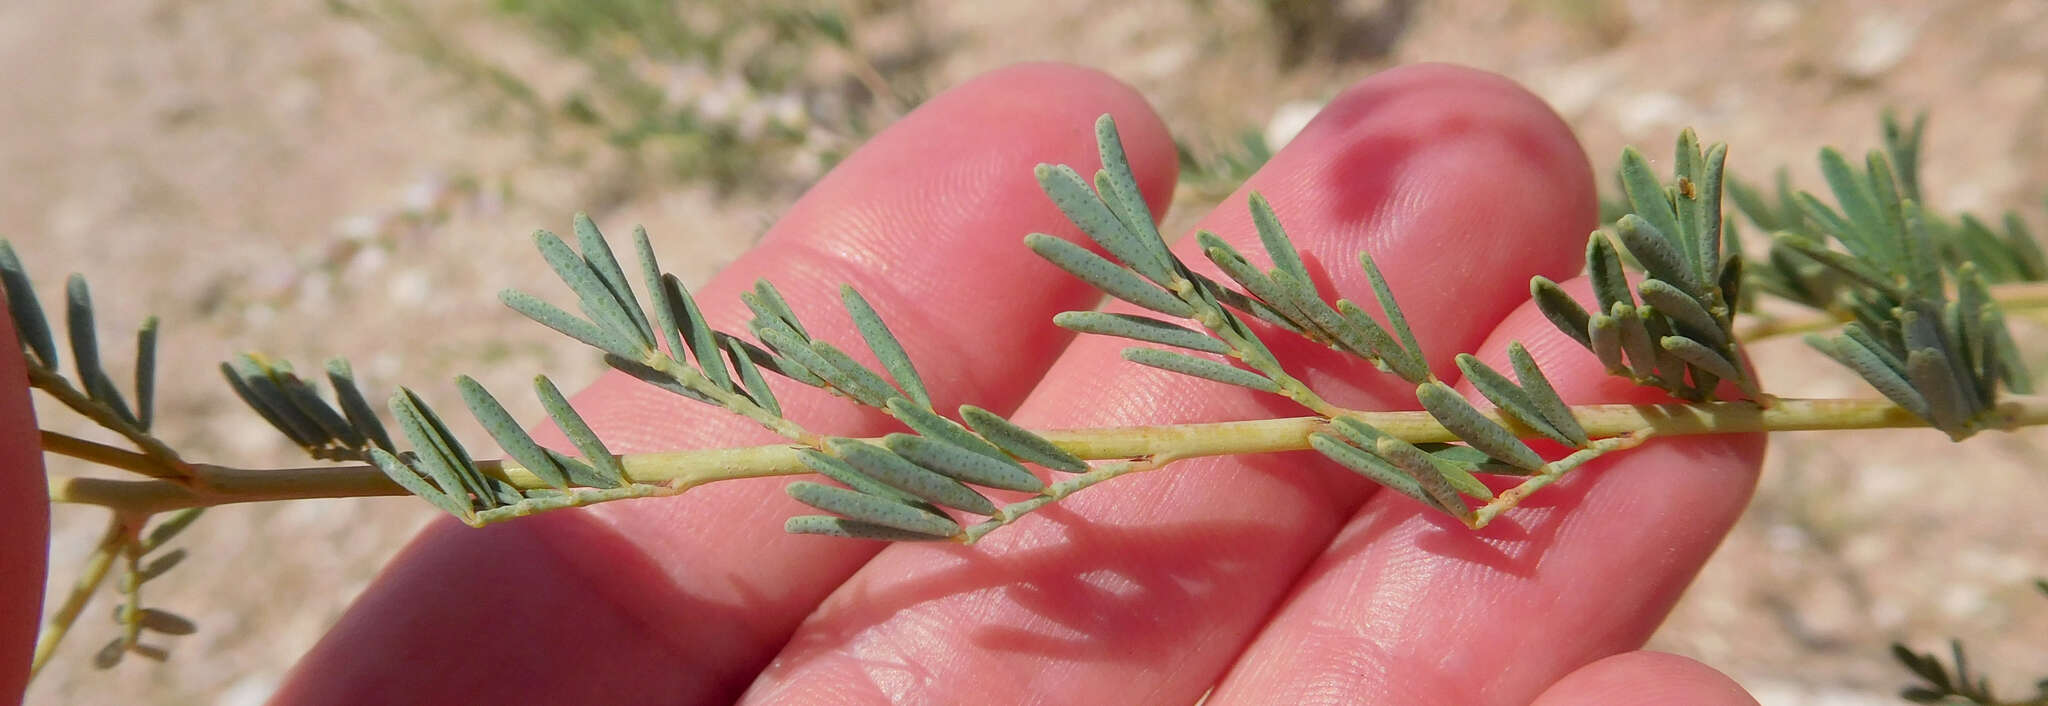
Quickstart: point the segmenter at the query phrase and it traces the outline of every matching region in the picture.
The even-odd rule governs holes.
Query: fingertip
[[[1099,117],[1110,116],[1130,167],[1155,220],[1162,218],[1171,203],[1178,176],[1179,153],[1164,120],[1138,90],[1100,69],[1058,62],[1034,62],[1013,65],[985,73],[951,90],[892,129],[933,144],[945,144],[950,131],[959,130],[961,144],[975,146],[974,151],[939,152],[939,158],[957,158],[965,153],[977,161],[1002,165],[999,177],[1012,188],[1004,191],[1033,213],[1033,228],[1081,241],[1080,233],[1039,189],[1033,167],[1042,163],[1067,164],[1087,177],[1100,167],[1095,128]],[[990,232],[1014,249],[1025,232]],[[992,204],[984,198],[975,205],[986,208]],[[988,144],[996,133],[1004,136],[994,144]]]
[[[1157,211],[1165,209],[1178,169],[1178,153],[1163,119],[1136,88],[1099,69],[1060,62],[1036,62],[1015,65],[989,72],[960,87],[961,99],[991,111],[1021,115],[1051,123],[1063,133],[1083,134],[1091,145],[1095,118],[1107,114],[1115,120],[1122,143],[1148,199]]]
[[[1457,322],[1416,331],[1433,369],[1446,373],[1452,352],[1473,350],[1502,318],[1528,297],[1527,277],[1539,274],[1563,279],[1578,271],[1585,234],[1596,224],[1597,207],[1591,167],[1568,126],[1538,98],[1502,76],[1451,65],[1401,67],[1365,78],[1337,96],[1226,205],[1201,224],[1226,239],[1250,240],[1250,216],[1240,205],[1253,189],[1269,200],[1305,258],[1324,265],[1337,292],[1364,303],[1372,294],[1356,261],[1359,251],[1370,253],[1410,319]]]
[[[1163,120],[1137,90],[1102,71],[1066,64],[1045,62],[1014,65],[982,74],[931,99],[869,140],[826,175],[764,238],[764,245],[783,238],[814,239],[829,232],[826,226],[862,228],[910,216],[946,216],[918,204],[934,198],[951,202],[939,205],[999,212],[1027,208],[1047,230],[1065,221],[1047,198],[1039,194],[1032,167],[1040,162],[1067,163],[1086,174],[1100,165],[1095,156],[1094,122],[1105,113],[1113,118],[1141,190],[1157,216],[1165,211],[1177,179],[1178,156]],[[1013,247],[1023,232],[955,231],[953,237],[994,237]]]
[[[1312,143],[1361,143],[1358,134],[1399,135],[1405,142],[1462,147],[1455,169],[1423,170],[1439,187],[1495,195],[1502,205],[1471,210],[1475,215],[1488,216],[1495,231],[1515,234],[1565,232],[1576,238],[1595,223],[1597,196],[1591,164],[1568,124],[1540,98],[1505,76],[1451,64],[1420,64],[1395,68],[1361,80],[1332,100],[1301,134]],[[1353,148],[1344,158],[1331,160],[1321,178],[1347,180],[1386,168],[1385,161],[1399,154],[1394,145],[1371,149]],[[1432,150],[1430,161],[1441,162],[1451,156]],[[1540,239],[1534,247],[1547,250],[1554,242]]]
[[[1702,706],[1755,706],[1758,702],[1731,678],[1714,669],[1689,658],[1671,654],[1647,651],[1634,651],[1615,655],[1593,662],[1565,676],[1536,699],[1531,706],[1611,706],[1635,704],[1684,704]]]

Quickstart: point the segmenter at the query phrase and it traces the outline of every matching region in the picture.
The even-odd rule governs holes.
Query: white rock
[[[375,237],[384,230],[387,219],[379,215],[365,214],[356,214],[343,219],[336,227],[336,231],[345,238],[356,240],[368,240]]]
[[[1766,532],[1767,543],[1771,550],[1778,552],[1797,552],[1805,550],[1811,546],[1811,537],[1806,530],[1796,525],[1784,523],[1777,523],[1769,527]]]
[[[1868,706],[1889,705],[1899,703],[1890,691],[1881,692],[1858,691],[1839,687],[1807,684],[1786,680],[1780,677],[1764,677],[1760,678],[1742,678],[1738,680],[1762,706]]]
[[[353,280],[367,278],[380,270],[389,262],[390,256],[388,251],[381,247],[372,246],[358,249],[343,267],[343,278]]]
[[[1675,126],[1684,122],[1694,110],[1683,99],[1672,93],[1657,91],[1633,95],[1623,100],[1616,110],[1616,120],[1624,136],[1633,139],[1639,139],[1648,135],[1655,129]]]
[[[402,202],[407,212],[414,214],[425,214],[433,212],[448,190],[448,180],[440,174],[429,173],[422,175],[406,189],[402,198]]]
[[[1324,107],[1323,102],[1302,100],[1285,103],[1276,110],[1264,130],[1263,136],[1270,149],[1277,151],[1295,137]]]
[[[1989,601],[1982,588],[1977,586],[1959,584],[1950,586],[1940,595],[1939,603],[1942,614],[1953,621],[1971,617],[1980,613],[1989,607]]]
[[[280,679],[276,674],[256,673],[242,678],[220,694],[216,703],[222,706],[260,706],[268,701],[279,685]]]
[[[1756,4],[1748,11],[1747,28],[1752,37],[1758,39],[1775,38],[1794,25],[1800,18],[1801,11],[1797,4],[1784,0],[1774,0]]]
[[[274,111],[282,115],[297,118],[309,118],[319,109],[322,96],[319,88],[314,82],[304,79],[297,79],[286,82],[275,89],[271,98]]]
[[[1613,66],[1596,62],[1578,62],[1560,68],[1528,77],[1529,85],[1540,96],[1560,115],[1569,118],[1584,115],[1615,81],[1617,72]]]
[[[394,304],[405,307],[411,307],[424,304],[433,291],[431,276],[426,272],[416,268],[399,273],[393,277],[387,292]]]
[[[1886,15],[1869,15],[1859,20],[1847,44],[1836,59],[1837,68],[1847,76],[1861,80],[1875,79],[1899,64],[1911,50],[1917,34],[1916,27],[1901,17]]]
[[[1160,78],[1172,77],[1183,73],[1194,57],[1195,48],[1193,43],[1184,43],[1177,42],[1166,44],[1146,52],[1139,56],[1136,64],[1144,75]]]

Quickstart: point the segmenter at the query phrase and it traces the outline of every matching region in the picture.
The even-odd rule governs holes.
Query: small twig
[[[822,437],[807,430],[795,422],[764,408],[753,400],[745,396],[713,384],[698,371],[668,354],[649,348],[638,362],[666,375],[678,384],[706,397],[722,408],[758,423],[770,430],[795,442],[815,447],[822,443]]]
[[[1736,332],[1738,340],[1748,344],[1776,337],[1829,330],[1848,322],[1849,318],[1834,312],[1816,312],[1808,314],[1789,316],[1755,315],[1747,316]],[[2048,282],[2020,282],[1996,285],[1989,288],[1993,297],[2005,312],[2012,315],[2033,318],[2036,312],[2048,308]]]
[[[116,511],[110,519],[108,526],[62,605],[51,615],[38,637],[30,672],[31,680],[46,665],[77,619],[105,579],[118,555],[135,542],[142,523],[133,516]]]
[[[842,53],[847,59],[853,76],[871,95],[877,102],[892,112],[899,114],[904,110],[902,99],[865,53],[854,47],[849,46],[844,48]]]
[[[1040,495],[1002,507],[990,519],[968,527],[957,537],[960,543],[972,545],[991,532],[1009,524],[1041,508],[1099,483],[1132,473],[1159,469],[1179,459],[1171,455],[1163,454],[1157,456],[1103,464],[1086,473],[1047,486]]]
[[[176,478],[185,483],[197,483],[202,482],[174,450],[146,431],[135,426],[108,407],[71,385],[69,381],[52,371],[32,364],[28,369],[30,386],[45,392],[69,408],[105,428],[114,431],[135,444],[142,454],[154,460],[159,471],[169,470],[175,475],[162,477]]]
[[[1472,529],[1482,529],[1502,513],[1517,506],[1527,496],[1559,480],[1572,470],[1608,452],[1633,448],[1656,436],[1656,429],[1646,427],[1630,434],[1596,440],[1591,447],[1578,450],[1564,458],[1545,465],[1542,472],[1499,494],[1496,498],[1477,510],[1466,524]]]
[[[155,457],[49,430],[41,430],[41,444],[44,451],[133,472],[154,478],[175,480],[186,477],[181,469],[167,469],[160,460]]]
[[[1271,355],[1262,353],[1264,346],[1241,334],[1227,323],[1235,314],[1220,306],[1213,306],[1200,297],[1194,295],[1197,285],[1185,277],[1175,276],[1165,287],[1196,310],[1193,319],[1230,348],[1230,356],[1271,380],[1278,388],[1278,393],[1323,417],[1334,417],[1343,414],[1345,410],[1329,402],[1300,380],[1289,373]]]
[[[1744,318],[1736,331],[1736,337],[1746,345],[1777,337],[1830,330],[1846,323],[1850,320],[1832,312],[1817,312],[1812,314],[1786,316],[1770,315],[1753,315]]]

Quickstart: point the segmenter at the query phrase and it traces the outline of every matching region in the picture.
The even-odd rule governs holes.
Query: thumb
[[[1699,662],[1673,654],[1645,651],[1633,651],[1606,657],[1571,672],[1540,695],[1531,706],[1622,706],[1636,704],[1693,704],[1701,706],[1755,706],[1759,703],[1729,677]]]

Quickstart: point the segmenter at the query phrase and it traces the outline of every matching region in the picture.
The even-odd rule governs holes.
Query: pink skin
[[[1610,656],[1580,668],[1552,686],[1533,702],[1531,706],[1571,706],[1643,704],[1669,705],[1692,704],[1707,706],[1755,706],[1757,702],[1725,675],[1685,657],[1648,651],[1633,651]]]
[[[1479,536],[1420,517],[1418,507],[1310,454],[1191,461],[1087,490],[970,548],[783,536],[781,519],[803,512],[773,480],[720,483],[678,498],[555,513],[478,532],[443,522],[416,539],[291,676],[278,703],[907,703],[1188,703],[1219,684],[1216,700],[1432,703],[1631,703],[1642,693],[1698,695],[1675,702],[1753,703],[1709,669],[1668,656],[1634,653],[1740,508],[1756,469],[1757,439],[1659,442],[1559,486]],[[1114,113],[1155,213],[1172,188],[1174,161],[1163,127],[1135,93],[1096,72],[1040,64],[995,72],[941,95],[849,159],[793,209],[764,242],[699,293],[713,323],[734,330],[744,318],[735,296],[760,276],[775,280],[821,338],[857,341],[837,306],[836,282],[858,286],[901,334],[943,409],[970,401],[1045,427],[1209,421],[1301,413],[1284,400],[1139,368],[1118,359],[1119,342],[1090,337],[1073,342],[1046,322],[1054,312],[1087,307],[1096,296],[1017,245],[1033,229],[1076,238],[1028,177],[1039,160],[1095,168],[1089,124],[1097,113]],[[1270,198],[1324,286],[1362,303],[1372,295],[1352,255],[1363,248],[1380,261],[1440,375],[1456,374],[1449,354],[1529,340],[1569,400],[1616,399],[1615,390],[1525,311],[1529,275],[1569,276],[1593,216],[1592,174],[1570,131],[1535,98],[1499,77],[1441,65],[1386,71],[1345,93],[1247,185]],[[578,395],[578,407],[615,449],[627,451],[769,442],[765,431],[616,376]],[[1292,369],[1337,404],[1366,408],[1414,407],[1407,384],[1311,346],[1283,345]],[[893,429],[885,419],[841,402],[780,385],[791,416],[822,432],[871,435]],[[1201,224],[1263,262],[1240,192]],[[1177,252],[1205,265],[1184,238]]]
[[[29,394],[25,364],[10,317],[0,315],[0,607],[0,684],[0,702],[24,690],[39,622],[48,545],[49,509],[35,416]],[[0,307],[7,299],[0,293]]]
[[[1351,517],[1336,539],[1295,581],[1291,594],[1235,664],[1210,703],[1329,703],[1337,694],[1383,694],[1386,703],[1523,704],[1582,664],[1642,646],[1746,505],[1762,458],[1762,434],[1666,439],[1588,465],[1476,534],[1394,493],[1378,493]],[[1510,370],[1505,351],[1509,341],[1523,341],[1562,397],[1574,404],[1661,401],[1661,393],[1606,375],[1592,354],[1560,332],[1526,302],[1497,327],[1477,355],[1495,370]],[[1573,295],[1592,300],[1585,279],[1565,283]]]

